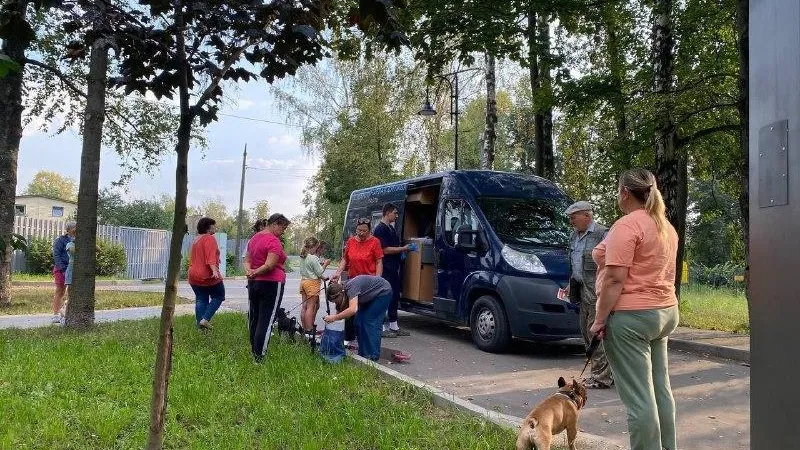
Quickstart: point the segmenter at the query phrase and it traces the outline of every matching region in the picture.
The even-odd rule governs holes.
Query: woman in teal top
[[[329,259],[321,261],[317,254],[321,245],[320,241],[314,237],[307,237],[304,242],[304,246],[301,252],[300,256],[302,260],[300,267],[301,282],[300,285],[300,293],[302,298],[301,319],[301,324],[306,334],[312,333],[313,327],[319,306],[321,287],[321,282],[324,278],[324,271],[330,263]]]

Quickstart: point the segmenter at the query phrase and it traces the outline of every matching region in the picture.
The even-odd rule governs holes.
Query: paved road
[[[411,337],[383,340],[383,346],[412,353],[410,363],[390,365],[396,370],[487,408],[523,418],[533,405],[554,391],[557,378],[577,376],[583,364],[581,343],[572,341],[552,344],[515,343],[508,353],[499,355],[482,352],[472,345],[468,330],[449,326],[421,316],[402,314],[401,325],[413,332]],[[733,449],[750,449],[749,420],[750,368],[729,361],[703,359],[695,355],[674,351],[670,353],[671,378],[678,409],[679,442],[682,449],[726,450]],[[601,436],[623,448],[627,448],[625,411],[614,389],[601,391],[592,390],[581,418],[582,431]],[[245,280],[227,280],[225,310],[247,311]],[[300,303],[298,291],[299,279],[297,273],[291,273],[287,281],[283,305],[296,314]],[[124,290],[162,291],[164,285],[119,286]],[[159,308],[140,308],[130,313],[138,317],[158,315]],[[179,294],[189,298],[193,297],[190,286],[180,283]],[[113,320],[114,312],[98,312],[98,320]],[[0,328],[13,324],[14,318],[0,319]],[[191,305],[182,305],[179,313],[191,313]],[[319,324],[324,313],[324,306],[318,317]],[[41,320],[46,322],[50,315],[42,315]]]

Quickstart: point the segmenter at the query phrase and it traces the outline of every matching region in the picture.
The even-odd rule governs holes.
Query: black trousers
[[[401,291],[401,280],[399,268],[395,269],[388,269],[384,266],[384,271],[382,277],[390,283],[392,290],[392,294],[391,299],[387,313],[387,318],[388,322],[396,322],[398,318],[399,303]]]
[[[269,339],[277,310],[280,306],[282,299],[284,288],[284,283],[269,281],[262,281],[254,280],[249,282],[248,294],[249,306],[248,321],[251,350],[254,356],[259,357],[263,357],[267,350]]]

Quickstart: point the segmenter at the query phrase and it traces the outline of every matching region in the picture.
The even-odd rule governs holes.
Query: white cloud
[[[241,161],[242,160],[228,159],[213,159],[211,160],[207,160],[206,162],[207,164],[218,165],[227,165],[231,164],[240,163]]]
[[[267,139],[267,143],[271,145],[278,145],[282,147],[289,147],[294,148],[299,146],[299,140],[296,136],[288,134],[284,134],[279,136],[272,136]]]
[[[248,167],[258,169],[290,169],[300,167],[302,166],[302,161],[298,159],[278,159],[256,158],[250,158],[247,163]]]

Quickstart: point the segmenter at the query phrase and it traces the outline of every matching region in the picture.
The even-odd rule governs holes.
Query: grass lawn
[[[11,315],[45,313],[50,313],[52,309],[52,299],[55,288],[49,287],[34,287],[12,286],[12,306],[0,308],[0,315]],[[122,308],[161,305],[163,301],[163,292],[139,292],[104,290],[97,289],[96,294],[96,304],[95,309],[99,310],[106,309],[118,309]],[[177,302],[183,304],[190,300],[178,297]]]
[[[21,282],[53,282],[53,276],[50,274],[41,274],[19,273],[12,273],[11,278],[12,282],[20,281]],[[127,279],[114,276],[96,276],[96,280],[109,281],[114,281],[125,280]]]
[[[244,315],[228,313],[215,316],[213,333],[199,333],[190,317],[177,317],[174,329],[175,343],[166,430],[165,448],[220,449],[355,449],[479,449],[494,450],[514,448],[514,432],[464,414],[434,407],[430,396],[421,390],[379,377],[374,370],[349,361],[333,366],[325,364],[305,346],[281,342],[277,338],[271,343],[269,357],[263,365],[254,364],[249,354]],[[97,325],[93,331],[81,333],[54,327],[32,330],[0,330],[0,401],[3,425],[0,429],[0,448],[45,448],[49,449],[142,448],[146,440],[153,360],[158,323],[157,319]]]
[[[702,329],[726,331],[737,333],[750,334],[749,317],[746,298],[744,294],[724,289],[685,287],[681,291],[681,325],[693,328]]]

